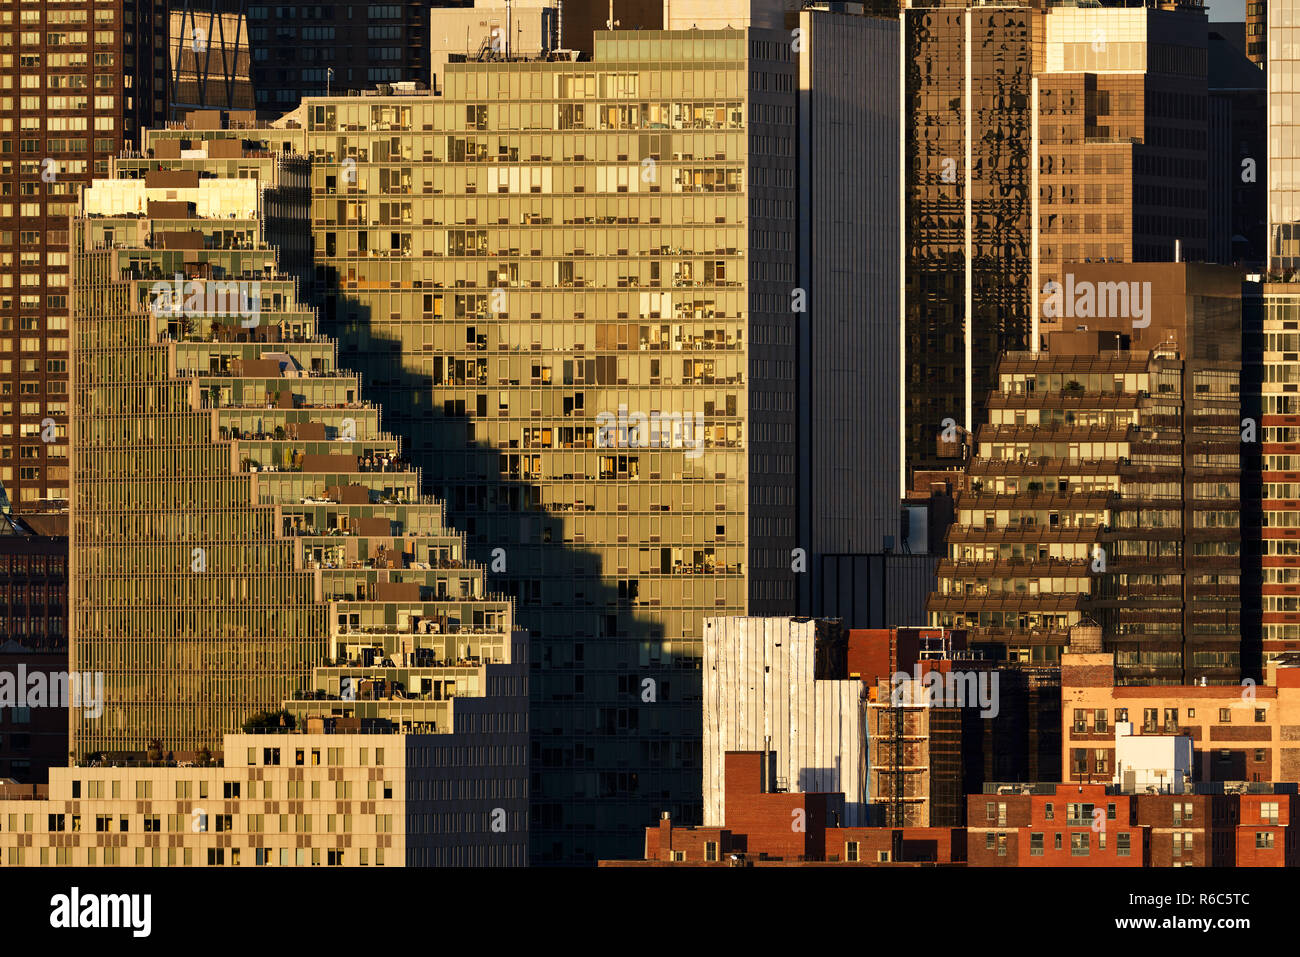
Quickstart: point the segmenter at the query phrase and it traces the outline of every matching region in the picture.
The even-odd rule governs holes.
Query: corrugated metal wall
[[[866,689],[860,680],[814,679],[814,652],[818,633],[841,628],[838,622],[776,618],[718,617],[704,620],[703,778],[704,826],[724,826],[724,756],[727,751],[776,750],[777,786],[794,792],[833,791],[845,794],[846,825],[864,824],[867,795],[866,746]]]

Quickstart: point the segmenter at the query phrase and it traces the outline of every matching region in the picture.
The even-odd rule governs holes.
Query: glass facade
[[[665,809],[684,822],[700,818],[700,620],[706,615],[788,613],[793,610],[795,323],[795,68],[787,35],[752,31],[597,33],[594,62],[450,63],[443,95],[308,98],[299,114],[312,167],[312,221],[317,273],[327,324],[341,339],[344,361],[361,372],[476,556],[519,601],[520,623],[533,631],[533,861],[580,862],[639,854],[645,828]]]
[[[970,7],[955,4],[904,10],[905,182],[905,453],[909,469],[939,469],[960,464],[960,443],[940,441],[950,422],[970,430],[984,420],[983,404],[999,352],[1030,347],[1032,238],[1033,77],[1041,59],[1041,11],[1032,6]]]
[[[337,343],[318,334],[315,313],[299,299],[297,266],[307,243],[308,161],[242,130],[220,143],[220,133],[175,130],[147,141],[147,156],[115,160],[112,178],[93,183],[73,224],[72,472],[70,591],[72,668],[105,675],[103,713],[73,709],[71,746],[77,757],[145,750],[155,738],[166,751],[193,752],[216,747],[256,712],[287,706],[302,717],[323,712],[361,720],[384,717],[403,731],[446,734],[456,723],[455,699],[484,696],[490,668],[511,662],[512,601],[485,591],[484,569],[464,555],[462,538],[445,525],[443,506],[421,491],[421,477],[381,419],[381,409],[363,396],[360,378],[339,368]],[[379,698],[401,699],[379,712]]]
[[[1300,135],[1296,132],[1300,124],[1300,7],[1300,0],[1271,0],[1267,33],[1267,53],[1269,148],[1267,175],[1269,184],[1269,272],[1276,278],[1293,279],[1300,264]]]
[[[1116,653],[1116,680],[1122,684],[1234,683],[1241,675],[1242,422],[1239,275],[1227,268],[1154,265],[1094,267],[1093,274],[1116,278],[1138,276],[1179,305],[1146,320],[1151,332],[1142,340],[1126,321],[1088,320],[1107,329],[1053,334],[1047,352],[1006,354],[998,365],[999,388],[988,398],[989,420],[975,435],[976,444],[938,574],[940,586],[930,602],[931,625],[971,629],[971,644],[1002,660],[1055,663],[1077,625],[1100,625],[1105,650]]]

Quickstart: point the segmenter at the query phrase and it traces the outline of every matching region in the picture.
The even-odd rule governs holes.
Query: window
[[[1260,806],[1262,823],[1277,824],[1279,819],[1279,802],[1263,802]]]
[[[1274,846],[1274,836],[1272,832],[1256,832],[1255,839],[1255,845],[1257,849],[1272,849]]]
[[[1062,850],[1062,836],[1059,832],[1054,835],[1054,850]]]
[[[1052,802],[1047,802],[1045,806],[1045,819],[1050,821],[1054,819],[1054,806]]]
[[[1131,835],[1125,832],[1117,834],[1116,849],[1117,856],[1126,857],[1130,856],[1131,844]]]
[[[1087,856],[1090,852],[1090,835],[1087,833],[1071,833],[1071,856]]]
[[[717,842],[705,842],[705,861],[716,861],[719,859],[718,848],[719,847]]]
[[[1254,720],[1258,723],[1262,723],[1266,721],[1266,709],[1254,709]]]
[[[1231,710],[1228,708],[1219,708],[1219,721],[1222,723],[1231,723]]]
[[[857,862],[860,860],[859,855],[859,842],[846,842],[845,847],[845,860],[848,862]]]
[[[1041,833],[1031,833],[1030,838],[1030,852],[1031,856],[1043,856],[1044,852],[1044,835]]]

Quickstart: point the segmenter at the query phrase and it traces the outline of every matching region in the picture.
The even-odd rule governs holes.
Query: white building
[[[838,621],[779,617],[717,617],[704,620],[703,782],[704,826],[724,826],[725,756],[726,751],[775,751],[775,789],[793,792],[843,792],[845,799],[845,826],[864,825],[867,784],[866,686],[861,680],[848,678],[844,662],[848,636]]]
[[[1134,735],[1132,723],[1117,723],[1115,736],[1116,752],[1114,783],[1119,784],[1126,793],[1140,793],[1153,789],[1159,792],[1180,794],[1191,780],[1193,771],[1193,742],[1189,735]]]

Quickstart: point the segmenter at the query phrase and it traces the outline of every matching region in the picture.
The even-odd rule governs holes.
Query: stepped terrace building
[[[527,728],[522,644],[509,599],[486,592],[483,569],[465,556],[462,538],[446,526],[442,504],[420,493],[421,478],[362,391],[360,377],[340,370],[337,343],[318,334],[315,314],[300,299],[298,280],[276,258],[281,242],[292,264],[306,248],[307,161],[264,140],[236,138],[214,146],[192,132],[187,143],[114,162],[113,177],[92,184],[73,223],[73,398],[70,639],[72,668],[104,674],[103,714],[73,713],[71,748],[82,762],[141,752],[155,740],[168,753],[217,749],[255,713],[284,706],[310,726],[313,719],[350,722],[420,739],[394,739],[389,755],[439,745],[442,735],[502,733],[465,751],[445,767],[490,763],[513,768],[513,799],[526,799],[524,742]]]
[[[971,629],[971,645],[1010,660],[1056,662],[1072,628],[1090,619],[1102,627],[1105,650],[1115,652],[1117,683],[1230,683],[1240,678],[1240,369],[1230,333],[1241,312],[1218,308],[1240,291],[1224,270],[1171,265],[1106,267],[1151,276],[1160,292],[1143,327],[1127,323],[1129,332],[1082,331],[1050,335],[1048,353],[1008,353],[998,365],[999,388],[989,396],[990,422],[976,433],[976,450],[968,468],[972,489],[960,498],[930,609],[933,625]],[[1128,348],[1139,332],[1153,345]]]

